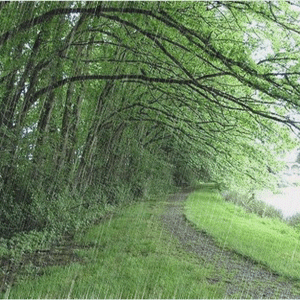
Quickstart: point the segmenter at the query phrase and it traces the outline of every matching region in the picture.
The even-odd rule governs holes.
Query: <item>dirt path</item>
[[[217,246],[211,237],[200,231],[195,229],[191,223],[184,217],[184,203],[189,193],[184,192],[170,195],[168,203],[165,211],[161,218],[165,228],[171,232],[173,236],[177,237],[187,251],[197,254],[202,261],[206,264],[214,264],[218,271],[220,269],[219,275],[214,278],[206,279],[212,284],[225,283],[226,289],[226,297],[231,298],[267,298],[300,299],[300,294],[293,293],[293,286],[300,288],[300,283],[295,281],[290,281],[284,280],[279,276],[271,272],[264,267],[247,258],[241,256],[231,251],[225,250]]]

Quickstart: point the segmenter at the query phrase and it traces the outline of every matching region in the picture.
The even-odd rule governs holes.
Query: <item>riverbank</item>
[[[300,212],[300,186],[289,186],[287,187],[279,188],[276,194],[269,190],[265,190],[256,192],[256,198],[278,209],[282,212],[284,218],[288,218],[293,216]]]
[[[218,271],[218,276],[208,279],[216,286],[223,286],[225,290],[224,298],[238,299],[249,298],[256,299],[267,298],[292,299],[300,298],[300,286],[298,281],[288,279],[277,274],[273,271],[250,258],[239,254],[235,251],[216,243],[216,239],[203,230],[196,226],[195,223],[187,220],[185,206],[189,205],[186,202],[187,195],[178,196],[174,195],[163,215],[163,222],[168,229],[174,236],[178,238],[186,250],[197,255],[202,260],[202,264],[207,264],[212,263]],[[206,216],[212,218],[213,215]]]
[[[185,218],[184,208],[189,191],[171,194],[166,200],[159,200],[147,201],[131,205],[101,221],[84,232],[78,232],[72,241],[64,247],[65,252],[58,252],[58,246],[51,250],[52,256],[56,256],[57,265],[50,265],[51,257],[44,254],[44,264],[39,262],[40,253],[35,253],[35,257],[29,255],[24,262],[21,274],[15,277],[13,282],[8,282],[6,290],[0,294],[1,298],[131,298],[183,298],[187,299],[196,298],[300,298],[300,287],[299,282],[276,274],[262,265],[233,251],[219,246],[211,236],[200,230]]]

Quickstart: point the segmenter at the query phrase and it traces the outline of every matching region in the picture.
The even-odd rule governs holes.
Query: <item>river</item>
[[[286,218],[295,215],[296,213],[300,213],[300,187],[292,186],[287,186],[289,187],[284,187],[279,189],[279,193],[275,194],[268,190],[261,191],[256,193],[257,199],[264,201],[264,202],[269,204],[276,208],[280,209],[282,211],[284,218]]]

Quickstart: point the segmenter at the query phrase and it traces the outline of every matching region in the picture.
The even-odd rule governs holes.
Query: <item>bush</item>
[[[45,193],[40,191],[34,195],[31,211],[32,216],[36,219],[39,224],[43,224],[43,228],[47,229],[48,231],[55,232],[58,236],[73,232],[82,228],[88,225],[96,219],[102,216],[105,212],[105,198],[102,193],[98,190],[99,195],[96,198],[96,192],[92,193],[91,191],[82,196],[83,195],[72,194],[71,192],[67,191],[58,195],[54,195],[50,200]]]
[[[31,214],[30,207],[31,209],[31,198],[26,201],[22,201],[18,199],[17,192],[11,191],[8,192],[3,190],[0,193],[1,204],[0,215],[1,224],[0,229],[0,237],[5,238],[10,238],[13,234],[24,231],[27,232],[33,229],[38,227],[36,220]]]
[[[292,216],[287,218],[286,221],[288,224],[299,229],[300,229],[300,213],[298,213]]]
[[[3,257],[9,255],[9,252],[7,244],[7,240],[3,238],[0,238],[0,257]]]
[[[52,243],[58,239],[58,237],[54,231],[45,230],[41,231],[31,230],[33,231],[15,234],[12,238],[7,241],[7,247],[9,251],[9,254],[15,258],[19,258],[23,253],[29,253],[34,251],[38,249],[44,249],[49,248]]]
[[[267,204],[260,200],[257,200],[253,193],[250,197],[249,194],[241,194],[235,191],[224,191],[223,190],[222,195],[225,201],[229,201],[244,208],[247,212],[252,213],[254,213],[262,217],[266,217],[283,219],[283,215],[282,212],[274,207]]]
[[[67,192],[56,196],[49,199],[46,194],[40,191],[36,191],[29,209],[31,218],[35,219],[35,223],[40,225],[39,229],[28,231],[18,232],[16,231],[6,239],[0,237],[0,257],[9,256],[19,260],[23,253],[34,252],[32,251],[48,248],[54,243],[58,241],[65,235],[73,234],[78,230],[82,230],[116,207],[104,202],[106,198],[93,196],[90,192],[85,198]]]

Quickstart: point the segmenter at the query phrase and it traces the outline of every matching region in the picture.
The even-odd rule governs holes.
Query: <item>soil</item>
[[[285,278],[274,273],[263,266],[248,258],[229,250],[220,248],[212,238],[204,232],[197,230],[193,224],[187,220],[184,214],[184,202],[189,194],[189,190],[181,193],[177,193],[169,196],[167,206],[161,218],[164,227],[171,232],[172,235],[177,238],[186,250],[193,253],[199,257],[202,265],[205,264],[209,267],[212,263],[219,272],[214,278],[206,278],[210,284],[218,284],[225,285],[226,294],[226,298],[253,298],[257,299],[262,298],[300,299],[299,286],[300,288],[300,282],[295,280]]]

